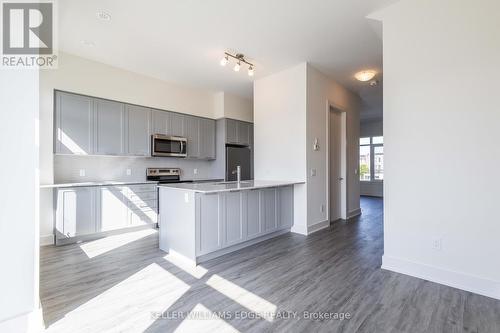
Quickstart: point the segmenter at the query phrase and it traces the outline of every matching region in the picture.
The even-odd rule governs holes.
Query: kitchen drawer
[[[144,225],[149,224],[153,224],[157,223],[157,214],[155,210],[145,209],[143,210],[130,210],[129,213],[129,224],[132,226]]]
[[[132,185],[128,186],[129,191],[132,193],[154,192],[156,192],[156,184],[140,184],[136,185]]]

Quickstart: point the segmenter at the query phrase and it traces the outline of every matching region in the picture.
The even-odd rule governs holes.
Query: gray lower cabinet
[[[94,127],[95,139],[95,144],[94,148],[95,154],[102,155],[125,155],[125,149],[124,145],[125,139],[125,111],[124,104],[105,100],[95,99],[95,123]]]
[[[263,223],[264,232],[269,232],[275,230],[277,227],[277,202],[276,198],[277,196],[277,192],[276,188],[267,188],[262,190],[260,200],[261,198],[261,209],[260,211],[261,215],[261,219]]]
[[[246,216],[247,224],[247,238],[249,239],[254,238],[260,235],[263,230],[261,222],[262,221],[260,212],[261,210],[260,206],[261,202],[260,197],[262,191],[255,189],[257,190],[249,190],[247,193],[247,212]]]
[[[98,201],[99,225],[99,231],[107,231],[125,228],[128,226],[128,208],[126,203],[125,188],[121,187],[112,186],[110,187],[99,187]]]
[[[277,203],[279,215],[278,216],[278,228],[290,228],[293,224],[293,208],[294,204],[293,193],[293,186],[285,186],[279,188],[278,193],[278,203]]]
[[[224,232],[225,236],[224,240],[224,244],[228,246],[242,242],[244,240],[247,233],[245,229],[247,224],[246,215],[247,206],[246,202],[247,198],[247,191],[238,191],[236,192],[226,192],[224,195],[224,216],[225,224]]]
[[[60,239],[95,233],[97,231],[96,202],[96,191],[92,188],[70,188],[68,189],[60,189],[57,191],[56,198],[57,205],[56,210],[56,237]]]
[[[55,95],[55,131],[54,133],[55,143],[54,152],[61,154],[88,155],[93,153],[93,126],[94,116],[93,99],[88,97],[61,92]]]
[[[199,234],[199,239],[197,247],[197,251],[200,255],[212,252],[222,248],[223,224],[223,194],[219,193],[212,194],[207,194],[197,197],[197,204],[196,225],[198,226]]]
[[[150,109],[138,106],[126,105],[126,147],[127,155],[140,156],[150,156],[150,135],[152,134],[151,127],[151,111]]]
[[[196,193],[197,214],[196,215],[199,237],[197,252],[198,256],[213,252],[223,248],[238,244],[251,239],[291,227],[293,223],[293,186],[288,186],[250,190],[245,190],[207,194]]]
[[[105,232],[144,225],[155,225],[157,221],[157,193],[155,184],[138,184],[140,185],[116,186],[106,186],[62,188],[56,190],[56,244],[75,242],[79,240],[79,235],[88,237]]]

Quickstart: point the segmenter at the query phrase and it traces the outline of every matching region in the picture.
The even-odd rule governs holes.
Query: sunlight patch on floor
[[[87,255],[89,259],[93,258],[113,250],[129,243],[136,241],[140,239],[152,235],[158,232],[154,229],[148,229],[134,232],[129,232],[122,234],[111,236],[105,237],[97,240],[84,243],[80,245],[81,250]]]
[[[216,274],[214,274],[207,280],[206,284],[247,309],[253,312],[264,315],[262,317],[268,321],[272,321],[278,307],[257,295],[231,282]]]
[[[185,260],[180,259],[179,257],[168,255],[164,256],[165,260],[186,272],[197,279],[200,279],[209,271],[200,265],[195,265],[192,263]]]
[[[49,327],[49,332],[96,332],[106,330],[111,332],[141,332],[147,329],[156,319],[154,314],[164,312],[178,300],[189,290],[190,286],[154,262],[110,288],[97,295],[68,313],[61,319]],[[96,292],[92,287],[84,286],[82,294]]]
[[[214,313],[201,304],[197,304],[189,314],[187,318],[184,319],[174,332],[179,333],[186,333],[209,332],[215,332],[219,333],[226,332],[240,332],[233,327],[224,320],[219,317]]]

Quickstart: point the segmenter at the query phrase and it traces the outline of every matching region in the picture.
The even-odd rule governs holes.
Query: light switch
[[[316,176],[316,169],[315,168],[311,169],[311,173],[310,171],[311,176]]]
[[[193,172],[195,175],[198,174],[198,169],[194,168],[196,169],[193,169]]]
[[[126,169],[126,175],[129,176],[131,175],[131,169]]]

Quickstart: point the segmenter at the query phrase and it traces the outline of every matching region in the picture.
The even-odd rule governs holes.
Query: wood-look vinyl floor
[[[373,198],[362,198],[363,216],[352,221],[335,223],[331,228],[306,237],[294,234],[287,234],[210,261],[195,268],[172,262],[158,248],[158,237],[155,231],[149,230],[111,237],[92,242],[58,247],[43,247],[41,253],[41,275],[40,288],[45,324],[49,332],[170,332],[177,331],[200,332],[479,332],[500,332],[500,301],[415,278],[380,269],[383,249],[382,200]],[[334,318],[308,318],[307,313],[328,314]],[[339,320],[342,314],[351,318]],[[261,314],[254,318],[247,318],[253,314]]]

